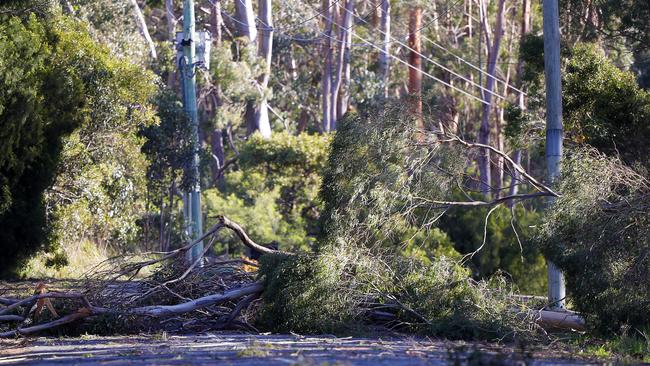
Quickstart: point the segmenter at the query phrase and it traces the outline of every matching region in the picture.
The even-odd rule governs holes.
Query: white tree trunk
[[[323,54],[324,58],[321,80],[321,90],[323,101],[323,112],[322,129],[324,132],[328,132],[332,130],[331,125],[331,112],[330,112],[332,101],[331,93],[333,52],[331,39],[332,33],[332,0],[325,0],[323,3],[323,8],[322,12],[325,20],[323,44]]]
[[[379,66],[383,84],[383,88],[384,98],[388,97],[389,78],[390,70],[390,64],[391,22],[390,13],[391,9],[390,0],[380,0],[382,3],[381,8],[380,29],[380,33],[382,36],[382,51],[379,56]]]
[[[257,30],[255,26],[255,17],[251,0],[234,0],[235,6],[235,16],[238,22],[237,24],[237,28],[241,36],[247,37],[252,45],[257,41]]]
[[[499,0],[497,6],[496,24],[494,30],[494,39],[490,46],[490,40],[489,27],[487,13],[487,8],[482,1],[480,5],[483,9],[482,14],[482,21],[485,32],[486,43],[489,47],[487,70],[486,91],[484,95],[483,113],[478,138],[480,144],[490,145],[490,114],[492,107],[492,94],[495,82],[496,63],[504,30],[505,14],[505,0]],[[482,193],[486,196],[490,196],[491,186],[491,176],[490,155],[487,150],[482,150],[479,156],[479,171],[481,183],[480,188]]]
[[[351,28],[354,9],[354,0],[347,0],[345,6],[345,10],[341,10],[342,23],[339,20],[338,55],[336,72],[334,76],[334,81],[332,86],[330,116],[330,126],[332,130],[336,129],[337,120],[338,104],[339,93],[341,92],[341,88],[345,66],[345,54],[346,42],[350,28]]]
[[[136,0],[131,0],[132,5],[133,5],[136,18],[142,34],[146,42],[150,49],[150,54],[153,59],[157,59],[157,54],[154,43],[148,31],[146,21],[142,12]]]
[[[272,55],[273,37],[273,33],[272,4],[271,0],[259,0],[259,7],[258,11],[262,29],[258,51],[258,55],[264,59],[264,66],[265,70],[259,85],[264,93],[267,88],[270,76]],[[271,128],[268,113],[267,99],[263,98],[260,104],[256,109],[255,114],[255,124],[257,129],[263,137],[267,139],[271,137]]]

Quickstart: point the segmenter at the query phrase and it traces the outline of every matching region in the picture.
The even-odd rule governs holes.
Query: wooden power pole
[[[546,102],[547,106],[546,117],[546,146],[547,176],[550,184],[556,184],[559,177],[562,154],[563,127],[562,122],[562,105],[560,63],[560,41],[558,0],[543,0],[543,7],[544,61],[546,84]],[[565,305],[565,287],[563,273],[549,260],[548,265],[548,297],[552,309],[562,309]]]

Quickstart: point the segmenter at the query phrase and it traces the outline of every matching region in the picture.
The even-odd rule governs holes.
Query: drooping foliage
[[[563,164],[560,190],[563,194],[546,213],[538,238],[545,255],[560,267],[566,276],[569,295],[578,310],[588,317],[588,324],[603,331],[618,331],[625,325],[641,328],[650,325],[650,250],[650,219],[648,207],[650,194],[650,186],[646,178],[614,158],[607,157],[592,150],[576,150]]]
[[[323,231],[317,252],[310,256],[267,255],[263,257],[260,271],[265,281],[264,306],[260,318],[260,326],[275,330],[313,332],[336,331],[353,331],[383,308],[398,309],[395,323],[403,322],[409,330],[450,337],[492,339],[522,333],[530,336],[531,330],[512,309],[517,307],[508,297],[510,290],[500,279],[490,283],[472,280],[470,271],[452,259],[458,256],[446,235],[433,227],[444,208],[434,202],[453,196],[454,181],[462,175],[465,155],[455,148],[418,140],[408,113],[398,106],[388,106],[379,113],[363,117],[349,117],[339,128],[334,139],[321,191],[325,209],[322,219]],[[428,248],[424,257],[414,248]]]

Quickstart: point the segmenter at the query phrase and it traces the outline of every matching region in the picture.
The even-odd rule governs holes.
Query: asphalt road
[[[218,333],[195,335],[168,335],[164,334],[107,337],[85,336],[78,338],[42,338],[2,341],[0,345],[0,365],[217,365],[367,365],[371,366],[390,365],[592,365],[604,363],[577,358],[566,352],[545,349],[529,350],[491,344],[452,342],[419,338],[339,338],[331,336],[261,335]]]

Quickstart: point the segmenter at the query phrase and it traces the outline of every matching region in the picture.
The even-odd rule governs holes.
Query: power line
[[[489,105],[486,101],[466,91],[454,86],[451,84],[428,73],[422,70],[421,70],[397,57],[389,53],[387,53],[388,56],[406,65],[411,68],[420,72],[424,75],[430,78],[464,94],[484,104]],[[352,35],[358,38],[362,41],[366,42],[375,48],[379,50],[384,51],[380,47],[353,32],[352,31]]]
[[[428,61],[448,72],[456,76],[469,83],[475,87],[481,89],[481,90],[501,99],[506,99],[505,97],[498,94],[485,88],[481,85],[455,72],[444,65],[426,56],[407,45],[398,40],[394,37],[389,34],[378,29],[379,32],[383,34],[388,36],[404,47],[427,60]],[[356,17],[354,13],[344,8],[345,11],[351,14]],[[368,22],[362,19],[361,19],[366,25]],[[419,31],[421,28],[415,31]]]
[[[484,104],[490,105],[486,101],[464,90],[454,86],[451,84],[426,72],[413,66],[388,52],[387,55],[394,59],[406,65],[410,68],[414,69],[420,72],[426,76],[430,78],[464,94]],[[381,51],[384,52],[380,47],[366,39],[358,35],[354,32],[352,32],[352,35],[360,39],[360,40]],[[321,13],[318,13],[321,17],[329,21],[333,21]],[[412,50],[412,49],[406,45],[402,44],[399,40],[398,42],[404,46]],[[413,51],[426,58],[427,57],[423,55],[414,50]],[[310,3],[310,7],[314,8]],[[354,13],[350,13],[355,17]],[[366,20],[361,19],[366,23]],[[481,86],[479,87],[482,89],[484,88]],[[349,12],[346,8],[345,10]],[[500,95],[494,94],[498,96]]]

